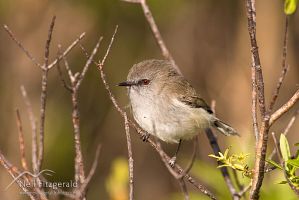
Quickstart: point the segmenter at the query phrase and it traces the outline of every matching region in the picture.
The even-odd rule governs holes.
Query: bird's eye
[[[143,85],[148,85],[150,82],[151,81],[147,79],[143,79],[139,82]]]

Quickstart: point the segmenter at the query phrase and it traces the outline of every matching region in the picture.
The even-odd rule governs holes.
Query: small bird
[[[126,81],[118,84],[118,86],[126,86],[128,89],[128,94],[134,118],[139,125],[148,133],[155,136],[161,140],[168,143],[179,143],[176,153],[172,160],[173,165],[178,151],[182,140],[187,140],[192,138],[200,132],[210,127],[214,127],[226,136],[239,134],[233,128],[216,117],[211,109],[208,105],[195,90],[191,85],[174,67],[171,61],[164,60],[146,60],[136,64],[130,69]]]

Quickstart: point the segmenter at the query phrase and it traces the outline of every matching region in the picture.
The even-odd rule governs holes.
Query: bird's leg
[[[176,151],[174,155],[169,161],[169,165],[172,167],[174,167],[174,166],[176,162],[177,155],[179,151],[182,141],[180,138],[179,143],[177,147]]]

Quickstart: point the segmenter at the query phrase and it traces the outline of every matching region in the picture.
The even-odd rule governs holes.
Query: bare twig
[[[295,121],[297,116],[299,113],[299,109],[297,109],[294,114],[292,118],[291,119],[283,132],[284,135],[287,135],[290,129],[293,125]],[[272,152],[268,158],[270,160],[272,160],[273,157],[277,152],[275,147]]]
[[[256,145],[259,138],[258,124],[257,111],[257,100],[256,83],[256,71],[254,67],[252,65],[251,69],[252,89],[252,107],[251,109],[253,126],[253,130],[255,137]]]
[[[29,196],[31,200],[35,200],[42,199],[38,197],[37,194],[31,192],[28,187],[27,187],[22,183],[26,180],[22,178],[24,177],[23,176],[16,179],[19,176],[21,172],[6,159],[2,153],[1,151],[0,154],[0,163],[6,170],[9,173],[14,180],[15,178],[19,187]]]
[[[103,38],[104,37],[100,37],[94,48],[85,65],[83,69],[78,78],[77,82],[76,87],[79,87],[89,67],[93,61],[94,56],[95,56],[98,51],[100,44]],[[82,46],[80,43],[80,47],[82,48]]]
[[[294,95],[290,98],[288,102],[287,102],[281,107],[271,115],[270,121],[269,124],[271,125],[279,118],[288,111],[296,104],[299,99],[299,90],[298,88]]]
[[[7,33],[8,33],[11,38],[17,45],[25,54],[35,65],[41,68],[41,66],[37,61],[30,53],[23,45],[15,36],[15,35],[10,29],[7,25],[4,25],[4,28]]]
[[[101,79],[103,83],[106,90],[107,90],[109,97],[117,111],[120,113],[123,118],[125,113],[119,105],[111,91],[109,86],[106,80],[106,76],[103,70],[103,67],[105,63],[106,58],[108,55],[110,51],[117,29],[115,29],[115,31],[111,39],[110,43],[108,47],[105,55],[101,62],[100,61],[97,65],[98,69],[100,72]],[[184,178],[196,188],[211,199],[216,199],[212,192],[209,191],[209,190],[199,183],[188,174],[186,174]],[[158,147],[157,147],[156,143],[149,138],[148,142],[159,154],[161,153],[169,162],[170,158],[163,150],[162,150]],[[141,137],[145,132],[138,126],[133,122],[130,120],[128,120],[131,127],[133,127]],[[177,172],[178,173],[182,173],[184,170],[178,165],[176,163],[174,167]]]
[[[32,135],[32,165],[33,171],[36,175],[38,173],[37,162],[37,134],[36,119],[33,112],[32,106],[29,99],[26,91],[24,86],[23,85],[19,88],[21,89],[21,93],[25,102],[27,108],[27,112],[29,117],[30,125],[31,123]]]
[[[252,68],[254,68],[255,72],[254,76],[252,76],[252,83],[256,82],[256,87],[252,90],[256,90],[258,103],[262,121],[260,128],[258,140],[256,144],[256,157],[254,169],[253,180],[251,190],[251,194],[250,199],[259,199],[259,193],[263,180],[264,176],[265,160],[267,147],[269,124],[269,118],[268,113],[266,110],[265,100],[264,93],[264,86],[262,70],[256,38],[256,19],[255,0],[246,0],[246,6],[248,22],[248,30],[250,38],[252,58]],[[252,106],[254,107],[254,103]]]
[[[63,88],[65,88],[70,92],[72,92],[73,91],[70,85],[67,84],[63,77],[62,71],[60,65],[60,61],[58,61],[57,64],[57,70],[61,81],[63,86],[65,87]],[[58,57],[60,53],[61,52],[58,52]]]
[[[220,170],[222,175],[229,190],[234,200],[238,200],[237,191],[233,184],[232,180],[227,167],[221,167]],[[222,152],[219,145],[217,141],[217,137],[216,136],[211,129],[207,129],[205,132],[211,146],[214,154],[216,155],[220,152]],[[214,114],[216,115],[216,102],[217,101],[213,100],[211,102],[211,108]],[[239,180],[237,180],[238,177],[235,177],[236,179],[236,182],[239,182]],[[217,162],[219,166],[222,163],[218,162]]]
[[[40,102],[41,102],[40,106],[40,110],[39,139],[38,158],[37,163],[37,167],[38,171],[40,171],[43,160],[44,154],[44,141],[45,121],[46,104],[47,98],[47,92],[48,72],[49,50],[52,37],[53,30],[55,23],[56,16],[53,16],[49,29],[48,34],[48,36],[45,47],[45,53],[44,64],[42,67],[42,76],[41,89]]]
[[[161,35],[156,23],[150,10],[147,4],[146,0],[123,0],[123,1],[131,3],[139,3],[141,6],[143,10],[146,20],[147,20],[150,27],[155,38],[155,39],[159,46],[161,51],[164,58],[172,62],[174,66],[179,73],[181,73],[181,71],[177,65],[175,64],[175,60],[174,60],[165,43]]]
[[[98,161],[100,153],[101,147],[101,145],[98,145],[97,148],[94,160],[91,168],[88,175],[87,176],[84,182],[81,186],[81,187],[78,188],[81,190],[75,190],[75,192],[74,192],[76,196],[76,198],[79,198],[83,195],[81,194],[85,194],[86,192],[87,187],[90,182],[92,178],[95,173],[95,171],[98,165]]]
[[[132,154],[131,136],[130,135],[129,128],[129,124],[127,115],[126,113],[124,114],[125,128],[126,136],[128,152],[128,156],[129,170],[129,187],[130,185],[129,194],[129,199],[132,200],[134,199],[134,167],[133,162],[134,162]]]
[[[182,191],[184,196],[184,200],[189,200],[190,199],[186,184],[184,180],[185,179],[180,179],[178,180]]]
[[[297,116],[299,113],[299,107],[295,112],[293,116],[286,127],[283,133],[285,135],[287,135],[290,130],[290,129],[293,125],[295,121]]]
[[[79,43],[85,36],[85,32],[84,32],[74,41],[73,42],[63,53],[50,64],[49,64],[47,68],[50,69],[56,65],[58,61],[62,59],[64,57]]]
[[[220,170],[222,175],[229,190],[232,196],[236,196],[234,195],[238,193],[237,192],[233,184],[232,180],[228,171],[227,167],[221,167]],[[218,144],[217,139],[215,135],[212,131],[211,129],[206,129],[206,131],[205,132],[208,139],[215,155],[222,151],[221,150]],[[218,165],[222,164],[218,162]]]
[[[25,155],[25,148],[24,135],[23,130],[22,123],[19,111],[20,110],[16,109],[16,121],[18,129],[19,137],[19,143],[21,159],[21,163],[24,170],[28,170],[28,167]]]
[[[95,167],[92,168],[87,178],[85,177],[83,157],[81,146],[80,137],[80,122],[78,102],[78,91],[83,79],[99,48],[100,43],[102,39],[101,37],[96,44],[90,56],[87,55],[88,59],[84,67],[83,68],[81,73],[78,72],[73,75],[73,74],[69,66],[65,56],[62,54],[61,56],[64,61],[66,69],[68,73],[71,84],[71,86],[64,87],[71,92],[73,109],[72,110],[72,117],[74,133],[75,149],[75,179],[80,185],[79,190],[75,188],[74,192],[77,198],[79,199],[84,197],[86,192],[86,187],[93,175],[97,163],[97,160],[94,164]],[[86,50],[82,47],[84,54],[88,54]],[[57,65],[60,64],[58,60]],[[62,76],[60,71],[60,76]],[[65,81],[63,81],[65,86]],[[59,71],[60,69],[58,65]],[[98,157],[98,155],[95,156]]]
[[[289,65],[287,65],[287,50],[288,32],[288,17],[286,14],[285,19],[285,29],[283,43],[282,63],[282,69],[281,74],[279,78],[278,82],[272,96],[272,99],[269,106],[269,112],[271,112],[274,106],[278,96],[280,89],[285,78],[286,74],[288,70]]]
[[[238,196],[241,198],[244,194],[245,196],[245,194],[251,187],[252,183],[249,184],[241,190],[238,194]]]

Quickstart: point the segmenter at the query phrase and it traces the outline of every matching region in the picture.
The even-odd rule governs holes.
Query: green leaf
[[[271,164],[277,168],[283,170],[283,169],[279,164],[272,160],[267,159],[266,162],[270,163]]]
[[[284,9],[284,11],[286,15],[290,15],[294,13],[296,10],[297,4],[297,0],[285,0]]]
[[[287,184],[289,182],[285,181],[282,181],[277,184]]]
[[[287,161],[291,155],[290,156],[290,151],[288,142],[286,136],[283,134],[281,134],[280,139],[280,148],[282,155],[284,161]]]
[[[295,159],[289,159],[287,162],[287,163],[296,168],[299,168],[299,160]]]

